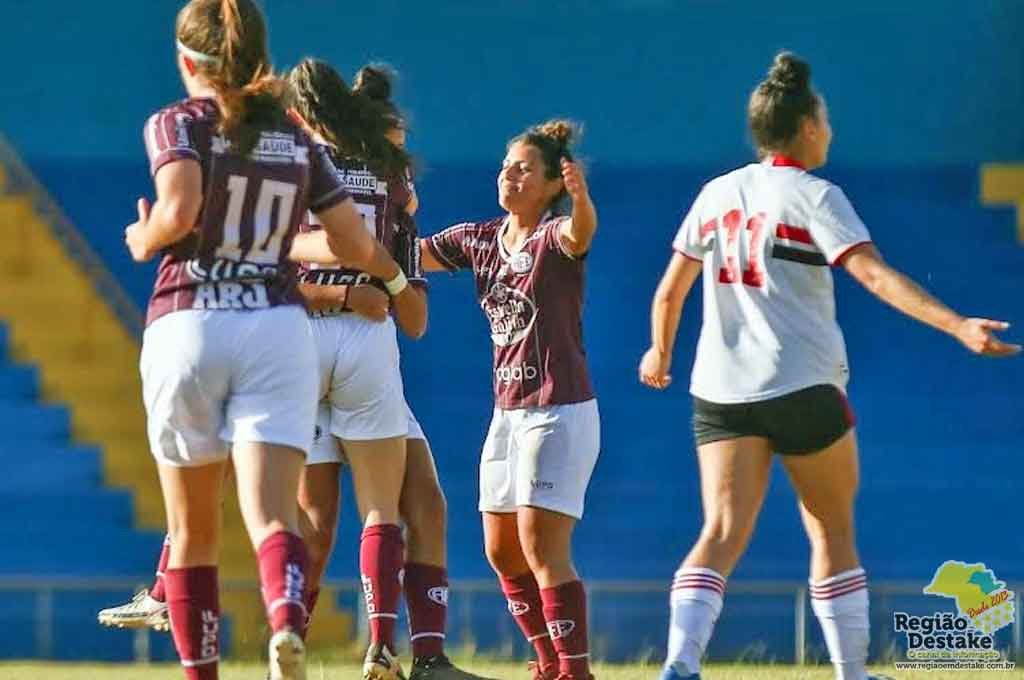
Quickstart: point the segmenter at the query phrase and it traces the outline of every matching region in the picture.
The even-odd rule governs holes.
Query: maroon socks
[[[411,563],[405,566],[404,586],[409,622],[413,658],[427,658],[443,654],[447,619],[448,590],[447,571],[444,567],[423,564]]]
[[[404,560],[404,544],[400,526],[391,524],[368,526],[363,531],[360,546],[360,570],[372,642],[380,642],[393,651],[395,647],[394,634],[399,601],[402,591],[400,576]]]
[[[308,553],[304,542],[301,537],[286,531],[281,531],[266,537],[257,551],[257,556],[263,597],[271,630],[275,632],[287,627],[301,634],[305,630],[307,617],[305,582],[305,574],[308,562]]]
[[[500,583],[507,600],[508,609],[526,638],[534,648],[541,670],[546,672],[558,665],[558,657],[549,634],[539,588],[532,571],[514,578],[499,577]]]
[[[219,652],[219,605],[217,568],[213,566],[202,566],[166,570],[163,578],[173,637],[187,680],[217,680]]]

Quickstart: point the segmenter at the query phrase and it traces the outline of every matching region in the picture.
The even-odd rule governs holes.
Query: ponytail
[[[269,60],[265,22],[259,9],[252,0],[192,0],[178,15],[176,35],[180,44],[207,57],[197,65],[214,89],[220,114],[219,132],[230,140],[235,151],[243,155],[248,154],[256,144],[261,130],[282,125],[288,120],[281,101],[285,91],[284,83],[274,75]]]
[[[325,62],[307,58],[292,69],[288,77],[294,108],[312,129],[318,133],[339,156],[364,163],[377,174],[387,177],[404,177],[411,164],[408,154],[387,138],[387,132],[399,124],[392,104],[379,101],[349,87],[335,69]]]

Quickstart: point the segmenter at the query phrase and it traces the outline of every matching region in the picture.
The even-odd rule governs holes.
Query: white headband
[[[216,57],[199,52],[185,45],[179,40],[176,41],[177,48],[182,54],[196,62],[215,65],[220,63],[220,59]]]

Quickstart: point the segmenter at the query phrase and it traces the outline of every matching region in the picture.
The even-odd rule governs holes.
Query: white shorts
[[[509,410],[495,409],[481,457],[480,470],[480,511],[503,513],[514,512],[518,506],[533,506],[562,513],[580,519],[583,514],[585,494],[600,450],[600,419],[596,399],[580,403]]]
[[[304,310],[297,306],[282,306],[260,311],[188,310],[173,312],[156,320],[145,330],[140,362],[150,448],[159,463],[176,466],[200,466],[227,459],[231,442],[262,442],[293,447],[306,453],[310,448],[316,413],[316,355],[309,323]]]
[[[396,326],[390,317],[382,322],[370,321],[351,312],[337,316],[310,319],[319,359],[319,400],[326,400],[330,405],[330,420],[326,431],[344,440],[365,441],[404,436],[408,430],[408,419],[400,370]]]
[[[325,463],[340,463],[344,465],[348,465],[348,460],[339,440],[330,434],[331,407],[327,401],[321,401],[318,408],[316,425],[314,431],[313,445],[306,460],[306,466]],[[415,439],[426,440],[425,434],[410,408],[406,404],[408,428],[407,439]]]

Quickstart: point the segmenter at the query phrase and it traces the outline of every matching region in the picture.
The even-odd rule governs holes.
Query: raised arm
[[[686,256],[677,251],[673,255],[656,291],[651,308],[651,346],[642,358],[639,369],[640,381],[648,386],[657,389],[665,389],[671,382],[670,370],[674,345],[685,299],[702,270],[702,262]]]
[[[875,246],[869,243],[857,247],[844,258],[843,265],[851,275],[868,290],[882,300],[908,316],[933,327],[954,337],[972,352],[990,357],[1005,357],[1021,352],[1021,345],[1004,343],[995,336],[995,332],[1008,329],[1010,323],[982,318],[965,318],[954,311],[932,296],[911,279],[886,263]]]
[[[562,225],[561,237],[563,245],[570,254],[577,257],[585,254],[589,251],[597,226],[597,213],[590,195],[584,172],[578,163],[563,158],[561,162],[561,170],[566,191],[569,195],[573,204],[571,218]]]
[[[134,260],[138,262],[147,261],[163,249],[185,238],[193,229],[202,206],[203,196],[201,167],[196,160],[182,159],[162,165],[156,173],[155,180],[158,201],[151,207],[145,197],[138,200],[138,220],[125,228],[125,239]]]

